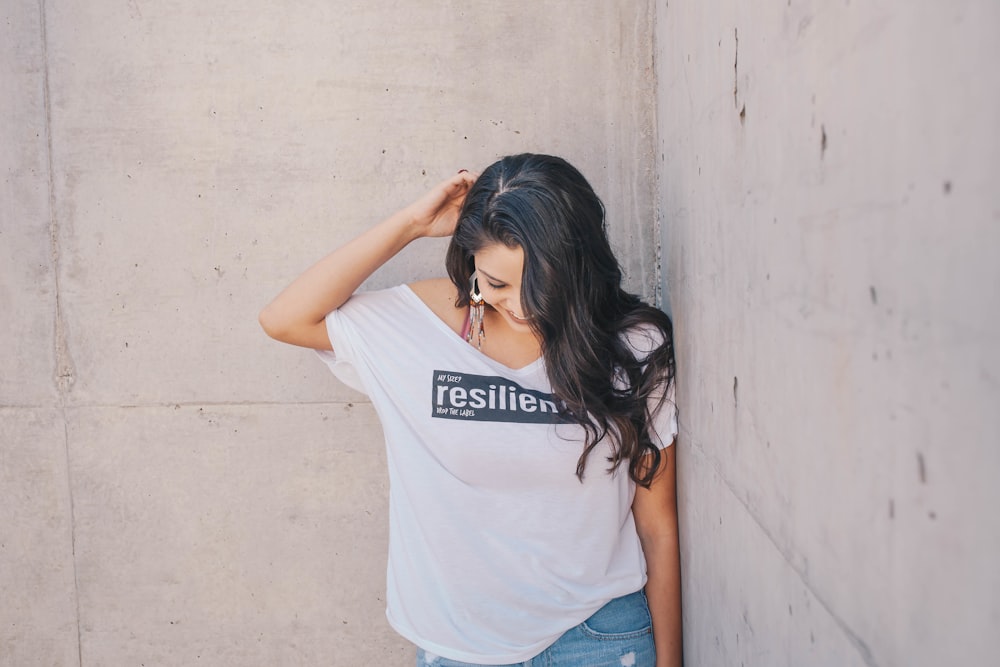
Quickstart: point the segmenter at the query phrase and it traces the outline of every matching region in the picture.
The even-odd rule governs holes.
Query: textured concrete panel
[[[1000,526],[987,512],[999,499],[991,478],[1000,465],[999,383],[1000,271],[993,249],[1000,246],[1000,205],[994,180],[1000,171],[1000,143],[994,121],[1000,114],[1000,88],[981,85],[984,64],[999,55],[990,30],[1000,22],[997,3],[968,1],[945,5],[765,3],[750,13],[730,3],[661,2],[658,20],[662,214],[668,291],[678,327],[682,413],[689,443],[699,449],[792,568],[863,646],[865,665],[981,663],[998,649],[1000,576],[990,562],[1000,550]],[[713,628],[689,627],[692,651],[713,641]],[[714,572],[732,587],[745,581],[741,564]],[[731,632],[724,627],[725,652],[736,654]],[[737,546],[724,532],[717,535],[719,549]],[[706,500],[696,494],[688,501],[693,508]]]
[[[49,177],[45,97],[45,48],[38,2],[18,0],[5,3],[0,29],[0,156],[0,312],[4,321],[0,328],[0,405],[40,405],[55,398],[55,289],[50,234]]]
[[[26,665],[50,667],[79,667],[76,594],[75,590],[70,496],[66,460],[65,428],[59,411],[50,409],[0,408],[0,592],[0,665],[11,667]]]
[[[868,648],[803,580],[796,565],[787,561],[771,536],[756,522],[743,501],[699,448],[689,446],[682,452],[684,476],[678,481],[679,502],[687,508],[682,531],[683,596],[688,634],[695,639],[685,643],[685,665],[766,665],[770,667],[797,667],[801,665],[837,665],[843,667],[865,667]]]
[[[327,2],[289,8],[264,2],[19,2],[7,7],[0,43],[4,185],[0,224],[0,306],[17,328],[0,333],[0,405],[68,405],[70,461],[27,457],[19,442],[48,443],[47,428],[63,429],[54,416],[35,429],[31,412],[6,413],[0,463],[11,514],[0,517],[3,549],[17,545],[17,561],[4,555],[4,610],[0,664],[82,664],[412,664],[412,649],[389,631],[383,617],[385,484],[378,427],[364,399],[340,386],[311,354],[268,342],[256,324],[256,312],[291,278],[329,249],[406,203],[458,168],[478,169],[503,154],[527,150],[560,153],[581,167],[607,203],[611,233],[634,290],[652,294],[655,256],[648,157],[652,147],[650,2],[576,2],[572,17],[561,7],[524,1],[471,7],[468,3]],[[443,241],[416,244],[369,282],[376,288],[442,273]],[[54,540],[60,526],[75,542],[82,597],[66,608],[74,561]],[[60,469],[77,502],[53,494],[51,479]],[[27,561],[40,575],[19,583]],[[44,518],[28,510],[45,499]]]
[[[577,2],[578,19],[570,19],[563,6],[518,2],[491,5],[426,3],[401,10],[397,2],[313,3],[295,8],[256,1],[214,3],[59,3],[48,11],[57,202],[68,335],[78,374],[70,400],[76,405],[169,403],[175,400],[229,401],[236,386],[246,400],[311,400],[330,393],[313,363],[266,344],[256,325],[256,312],[291,278],[330,249],[392,212],[459,168],[478,169],[503,154],[529,149],[563,154],[581,166],[607,200],[614,235],[636,290],[652,293],[653,255],[652,185],[640,158],[651,150],[651,111],[638,94],[652,87],[648,3]],[[416,245],[371,283],[377,287],[443,273],[441,243]],[[337,399],[355,398],[339,389]]]
[[[369,406],[340,405],[300,406],[217,406],[162,408],[79,408],[70,410],[70,448],[76,512],[81,612],[83,664],[212,665],[298,665],[411,664],[412,648],[389,630],[384,615],[387,480],[375,416]]]

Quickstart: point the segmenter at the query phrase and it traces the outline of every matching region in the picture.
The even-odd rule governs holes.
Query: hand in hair
[[[462,170],[452,177],[441,182],[420,198],[404,209],[415,227],[415,231],[422,237],[440,237],[449,236],[453,233],[457,223],[458,215],[467,194],[478,175]]]
[[[419,199],[326,256],[302,274],[261,311],[259,321],[268,335],[282,342],[318,349],[331,349],[324,321],[326,314],[342,305],[371,274],[416,238],[451,235],[455,229],[459,211],[475,179],[474,175],[464,170],[441,182]]]

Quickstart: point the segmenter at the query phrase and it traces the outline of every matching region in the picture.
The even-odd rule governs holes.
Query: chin
[[[534,330],[529,320],[516,320],[508,316],[507,320],[512,329],[519,332],[534,334]]]

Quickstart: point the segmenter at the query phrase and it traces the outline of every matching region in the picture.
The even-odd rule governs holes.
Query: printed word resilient
[[[450,371],[434,370],[433,374],[432,391],[432,417],[439,418],[481,421],[531,423],[560,423],[566,421],[559,413],[559,405],[551,394],[525,388],[509,379],[497,376],[486,376]]]

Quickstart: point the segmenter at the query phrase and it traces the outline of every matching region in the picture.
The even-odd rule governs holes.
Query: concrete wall
[[[1000,523],[993,518],[1000,433],[1000,319],[1000,224],[997,58],[998,6],[990,0],[858,3],[694,1],[551,3],[306,3],[291,10],[270,3],[10,0],[0,23],[0,313],[0,545],[0,665],[411,664],[411,651],[383,622],[385,484],[377,423],[365,399],[339,386],[309,354],[271,344],[255,326],[257,309],[306,264],[459,167],[479,168],[501,154],[530,149],[563,154],[582,168],[608,203],[614,239],[634,290],[653,295],[658,255],[650,210],[659,209],[666,304],[676,316],[682,415],[680,480],[685,586],[685,635],[688,665],[975,665],[991,663],[1000,624]],[[443,242],[413,246],[370,283],[377,287],[439,273]]]
[[[285,4],[254,0],[199,2],[9,0],[0,13],[0,166],[4,178],[0,207],[0,391],[0,665],[411,665],[412,649],[388,630],[383,614],[386,483],[376,418],[364,399],[340,386],[309,353],[273,344],[258,330],[256,312],[290,279],[318,257],[461,167],[479,169],[503,154],[527,150],[561,153],[582,168],[608,203],[614,239],[636,290],[651,295],[655,284],[651,5],[648,1],[541,3],[338,1]],[[442,273],[443,242],[414,246],[370,283],[378,287]]]
[[[782,0],[748,3],[715,0],[658,0],[656,37],[659,188],[666,293],[676,321],[682,432],[680,491],[682,509],[686,656],[688,665],[995,665],[1000,633],[1000,522],[996,517],[1000,463],[1000,187],[1000,85],[998,80],[1000,5],[992,0],[847,2]]]

